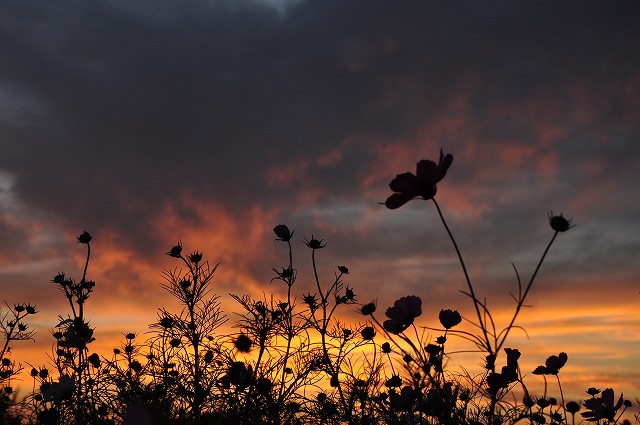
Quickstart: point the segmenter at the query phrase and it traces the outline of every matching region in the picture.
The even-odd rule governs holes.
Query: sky
[[[524,373],[564,350],[570,356],[562,375],[567,393],[584,398],[586,387],[609,387],[640,398],[640,215],[640,50],[639,3],[630,1],[453,2],[357,0],[100,1],[3,1],[0,29],[0,292],[6,304],[31,302],[40,312],[29,320],[37,339],[14,344],[16,358],[43,365],[54,341],[49,330],[70,310],[50,279],[61,270],[79,280],[86,251],[74,239],[85,230],[93,235],[89,277],[98,283],[85,311],[96,329],[94,348],[106,354],[126,332],[147,332],[160,307],[176,306],[161,286],[163,270],[179,266],[165,253],[180,240],[186,252],[201,251],[212,264],[221,262],[214,287],[232,323],[239,309],[229,294],[249,294],[258,298],[287,292],[271,279],[287,260],[286,245],[274,241],[273,226],[283,223],[294,229],[294,261],[299,274],[294,292],[299,296],[314,289],[310,252],[302,240],[313,236],[328,243],[318,254],[319,277],[329,285],[338,264],[351,270],[344,281],[353,287],[359,302],[377,301],[379,317],[400,296],[417,295],[423,299],[422,326],[436,326],[439,309],[452,308],[473,319],[464,279],[452,245],[431,202],[413,201],[393,212],[380,205],[391,193],[388,183],[398,174],[414,170],[419,159],[437,159],[441,148],[455,158],[445,179],[438,184],[437,200],[460,247],[478,295],[486,299],[497,321],[505,327],[515,307],[509,293],[518,292],[514,266],[526,282],[553,233],[548,224],[549,210],[572,219],[576,226],[556,239],[517,323],[529,333],[513,332],[509,346],[521,349]],[[354,308],[343,308],[343,317],[363,321]],[[461,358],[476,366],[482,362],[477,352]]]

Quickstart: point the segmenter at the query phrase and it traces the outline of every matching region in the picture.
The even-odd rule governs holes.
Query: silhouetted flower
[[[488,390],[491,394],[496,394],[501,389],[508,387],[509,382],[507,377],[501,373],[495,372],[490,372],[486,379]]]
[[[536,404],[541,408],[544,409],[552,404],[549,399],[543,398],[539,398],[536,400]]]
[[[311,293],[304,295],[303,296],[303,302],[308,306],[311,311],[311,312],[315,312],[319,307],[317,299],[315,294],[309,294]]]
[[[430,160],[422,160],[417,163],[415,175],[409,172],[397,175],[391,182],[389,186],[394,193],[384,202],[388,209],[395,209],[400,207],[409,201],[417,197],[421,197],[426,200],[431,199],[435,196],[437,189],[436,184],[444,178],[448,169],[452,162],[453,158],[451,154],[444,155],[441,149],[439,163],[437,164]]]
[[[284,241],[285,242],[289,242],[291,239],[293,235],[294,231],[290,231],[288,227],[284,224],[280,224],[280,225],[275,226],[273,230],[277,238],[276,240]]]
[[[189,260],[193,263],[197,263],[201,261],[204,253],[196,251],[191,254],[190,253]]]
[[[288,268],[282,268],[281,272],[274,268],[272,270],[278,275],[275,279],[279,278],[283,280],[287,281],[293,277],[294,277],[294,270],[290,267],[286,267]]]
[[[439,314],[439,320],[443,327],[448,330],[457,325],[462,321],[461,315],[455,310],[445,309],[447,310],[441,310]]]
[[[84,231],[81,235],[77,237],[78,242],[82,244],[89,244],[90,240],[91,242],[92,236],[86,231]]]
[[[578,412],[581,408],[580,404],[574,401],[569,401],[566,405],[565,407],[567,411],[568,412],[573,415]]]
[[[61,284],[65,281],[65,274],[61,272],[62,273],[58,273],[57,275],[53,277],[52,282],[52,283]]]
[[[581,416],[590,421],[594,422],[607,419],[610,422],[614,422],[617,410],[624,404],[623,395],[621,394],[617,402],[614,405],[614,389],[608,388],[604,390],[603,389],[601,397],[594,397],[583,402],[583,405],[590,411],[581,413]]]
[[[400,387],[402,384],[402,380],[399,375],[394,375],[386,381],[385,384],[387,387],[392,388]]]
[[[530,397],[528,396],[524,396],[523,399],[523,404],[525,407],[530,408],[534,406],[535,405],[535,401]]]
[[[140,373],[143,367],[141,363],[139,361],[135,360],[129,364],[129,368],[135,372],[138,373]]]
[[[385,314],[388,318],[383,324],[384,329],[393,334],[399,334],[409,327],[413,323],[415,318],[421,315],[421,299],[416,296],[405,296],[395,301],[394,306],[388,308]]]
[[[343,274],[349,274],[349,269],[345,266],[337,266],[338,270]]]
[[[183,250],[181,242],[179,241],[177,245],[173,246],[167,254],[168,255],[174,258],[180,258],[181,256],[182,248]]]
[[[545,363],[545,366],[539,366],[531,373],[538,375],[558,375],[559,371],[565,364],[568,359],[567,353],[562,352],[557,356],[552,356],[548,357]]]
[[[392,349],[389,342],[386,342],[382,344],[381,348],[383,352],[383,353],[387,354],[391,353]]]
[[[370,303],[363,305],[360,311],[364,316],[373,314],[376,310],[376,305],[374,302],[370,302]]]
[[[27,314],[36,314],[37,312],[36,307],[29,304],[25,306],[25,307]]]
[[[552,229],[557,232],[564,232],[575,226],[573,225],[571,219],[564,218],[562,213],[559,215],[553,215],[552,210],[548,214],[549,219],[549,223]]]
[[[251,347],[253,343],[251,339],[246,335],[245,334],[241,334],[235,339],[234,344],[237,350],[244,353],[248,353],[251,349]]]
[[[96,353],[94,353],[87,357],[88,362],[94,367],[96,368],[100,367],[100,363],[101,363],[99,355]]]
[[[522,354],[517,349],[505,348],[505,352],[507,356],[507,365],[502,368],[501,372],[503,376],[504,376],[508,383],[514,382],[518,380],[518,360]]]
[[[361,334],[362,338],[366,340],[370,340],[374,338],[375,334],[375,329],[372,327],[369,326],[362,329]]]
[[[394,410],[409,410],[411,407],[415,399],[415,394],[413,388],[409,386],[404,386],[401,391],[400,394],[390,391],[389,395],[390,399],[390,407]]]
[[[594,396],[600,393],[602,391],[594,387],[591,387],[587,389],[586,393],[592,396]]]
[[[323,244],[322,243],[323,239],[318,240],[313,237],[313,235],[312,235],[310,240],[304,239],[304,243],[310,248],[314,250],[320,249],[325,247],[327,243]]]
[[[352,288],[351,288],[347,286],[345,290],[345,294],[344,298],[345,298],[344,302],[349,302],[353,303],[355,300],[355,294]]]
[[[161,318],[160,323],[161,326],[166,329],[172,328],[175,322],[174,319],[168,316],[166,316]]]

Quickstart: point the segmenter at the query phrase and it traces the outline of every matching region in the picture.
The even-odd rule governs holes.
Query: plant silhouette
[[[336,267],[330,280],[321,279],[316,260],[329,245],[313,235],[302,239],[312,271],[313,292],[301,293],[297,287],[298,271],[294,258],[295,231],[280,223],[273,228],[276,248],[285,250],[283,266],[273,268],[271,283],[281,285],[287,296],[264,295],[259,300],[248,294],[230,294],[239,310],[228,315],[221,310],[220,294],[215,293],[215,275],[221,263],[210,263],[201,250],[186,254],[180,241],[165,253],[175,261],[175,267],[164,271],[161,287],[179,304],[176,310],[160,307],[147,333],[125,332],[121,342],[110,354],[91,352],[90,347],[99,331],[90,325],[88,302],[97,283],[88,278],[93,238],[86,230],[76,240],[86,251],[86,260],[80,280],[74,280],[61,271],[51,281],[67,301],[69,312],[60,315],[52,333],[54,349],[46,367],[31,367],[32,392],[18,399],[11,384],[23,368],[10,351],[12,344],[35,337],[26,320],[39,311],[29,303],[7,305],[0,313],[0,327],[5,341],[0,356],[0,424],[88,425],[207,424],[285,425],[303,424],[396,425],[403,424],[487,425],[524,423],[574,425],[577,420],[605,425],[619,423],[632,402],[610,389],[587,388],[588,398],[582,403],[564,398],[560,375],[570,356],[563,352],[551,356],[533,371],[522,371],[519,362],[523,354],[507,342],[545,259],[558,235],[573,228],[572,220],[550,212],[547,220],[553,233],[528,281],[522,281],[517,268],[514,312],[503,327],[496,322],[485,299],[478,296],[459,247],[436,199],[437,186],[446,176],[454,157],[440,150],[439,161],[419,160],[415,173],[398,174],[389,185],[393,192],[384,203],[392,211],[415,199],[432,202],[451,242],[467,286],[462,291],[471,301],[473,317],[464,317],[456,310],[443,306],[437,317],[424,317],[420,295],[406,294],[384,310],[385,320],[379,320],[377,301],[358,300],[358,290],[347,283],[351,272],[345,264]],[[484,369],[478,374],[449,368],[451,338],[461,338],[484,360]],[[543,379],[544,394],[530,394],[524,379]],[[559,399],[548,393],[547,376],[557,381]],[[354,308],[362,313],[361,321],[352,324],[345,319]],[[234,332],[223,331],[223,325],[232,321]]]

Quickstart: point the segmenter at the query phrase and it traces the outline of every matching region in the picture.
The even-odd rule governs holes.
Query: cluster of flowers
[[[394,210],[414,199],[433,201],[457,252],[467,284],[467,292],[477,316],[465,319],[474,331],[463,330],[461,313],[452,309],[442,309],[437,316],[437,327],[421,327],[439,333],[433,340],[418,330],[417,319],[423,315],[422,299],[415,295],[401,297],[385,310],[385,320],[378,320],[376,302],[359,303],[355,289],[345,283],[350,271],[345,265],[336,266],[333,281],[320,281],[315,258],[327,243],[312,236],[303,242],[310,249],[315,288],[312,292],[295,296],[297,273],[292,256],[294,231],[282,223],[273,228],[277,242],[288,246],[288,264],[274,270],[273,281],[284,283],[286,298],[267,297],[257,300],[248,295],[232,295],[242,309],[235,324],[238,333],[219,332],[228,319],[210,285],[219,264],[211,266],[200,250],[186,254],[180,241],[166,253],[181,265],[165,272],[162,287],[179,302],[180,310],[159,309],[148,339],[142,341],[137,333],[123,333],[124,341],[107,356],[90,351],[95,332],[86,318],[86,305],[96,283],[87,279],[92,237],[86,231],[76,239],[88,249],[83,276],[78,282],[59,272],[52,280],[69,303],[70,314],[61,317],[52,333],[55,343],[50,367],[32,367],[33,391],[21,400],[13,396],[12,379],[21,369],[11,357],[10,342],[34,338],[23,319],[38,312],[31,304],[16,304],[0,317],[5,343],[0,356],[0,423],[45,424],[237,424],[258,425],[312,424],[387,425],[414,424],[491,425],[523,421],[535,424],[574,424],[577,419],[604,425],[618,423],[632,403],[621,395],[616,401],[613,389],[588,388],[585,402],[564,401],[559,373],[568,360],[566,352],[551,356],[530,374],[544,377],[557,378],[560,399],[529,394],[519,363],[521,351],[504,345],[545,256],[556,236],[574,225],[562,215],[549,214],[549,222],[554,234],[528,284],[520,288],[514,316],[502,332],[491,331],[487,323],[495,324],[487,306],[477,298],[456,243],[435,200],[436,186],[445,176],[454,158],[441,152],[438,163],[426,159],[417,163],[416,173],[399,174],[390,184],[393,193],[384,204]],[[447,341],[451,335],[470,341],[485,360],[485,368],[475,376],[447,369]],[[357,306],[365,322],[348,325],[338,317],[343,306]],[[524,395],[517,402],[507,396],[519,388]],[[498,366],[504,352],[504,366]]]

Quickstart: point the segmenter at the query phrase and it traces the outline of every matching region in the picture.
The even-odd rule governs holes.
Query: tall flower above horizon
[[[453,157],[451,154],[444,155],[441,148],[439,162],[437,164],[430,160],[422,160],[417,163],[415,175],[409,172],[399,174],[390,182],[389,186],[394,193],[388,197],[385,203],[386,207],[390,209],[395,209],[400,207],[409,201],[417,197],[421,197],[426,200],[431,199],[435,196],[437,189],[436,184],[444,178],[448,169],[452,163]]]

